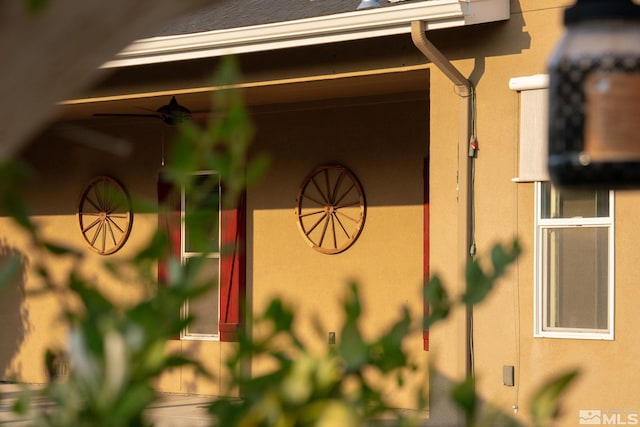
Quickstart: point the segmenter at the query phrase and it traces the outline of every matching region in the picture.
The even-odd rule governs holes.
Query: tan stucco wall
[[[421,292],[423,271],[423,161],[428,151],[428,72],[423,70],[422,92],[382,98],[356,98],[334,102],[295,104],[257,109],[254,116],[256,130],[255,150],[267,153],[271,160],[270,170],[258,185],[248,190],[248,293],[250,310],[259,313],[273,296],[281,296],[296,308],[300,333],[315,349],[326,349],[329,331],[339,332],[342,321],[339,308],[351,279],[360,283],[366,317],[362,324],[368,336],[376,336],[401,315],[401,306],[408,305],[417,322],[422,312]],[[86,260],[82,270],[116,301],[131,302],[144,292],[136,283],[119,283],[99,268],[102,261],[130,257],[145,243],[157,225],[156,215],[148,212],[135,212],[132,232],[125,246],[118,253],[106,258],[92,253],[81,239],[76,216],[78,196],[87,182],[95,175],[106,174],[119,180],[135,200],[155,201],[157,174],[161,164],[163,151],[167,153],[172,129],[151,121],[124,119],[124,123],[106,119],[81,124],[128,141],[132,152],[125,156],[75,143],[51,130],[32,144],[25,154],[37,174],[24,191],[36,219],[47,238],[67,244],[83,253]],[[368,207],[364,230],[354,247],[339,255],[323,255],[310,248],[299,233],[294,216],[295,199],[303,179],[316,165],[341,163],[352,170],[363,186]],[[4,329],[11,343],[2,354],[3,378],[37,383],[47,381],[41,361],[43,350],[53,344],[64,346],[64,328],[51,329],[48,325],[55,324],[60,302],[52,297],[22,297],[15,291],[10,305],[17,308],[5,315],[12,327]],[[222,363],[234,345],[208,341],[171,341],[170,348],[196,357],[217,376],[215,381],[207,381],[188,370],[175,370],[162,377],[157,386],[160,391],[217,394],[224,393]],[[426,381],[426,353],[422,349],[422,334],[417,330],[406,346],[423,369],[421,379]],[[37,257],[15,231],[15,226],[6,226],[7,247],[16,247],[26,255],[32,267]],[[46,259],[54,273],[63,280],[69,265]],[[35,289],[39,282],[33,273],[25,272],[22,286],[27,290]],[[317,317],[325,329],[320,339],[310,333],[312,317]]]
[[[127,190],[134,201],[154,206],[156,202],[156,181],[164,152],[168,151],[174,129],[146,119],[123,122],[101,121],[55,127],[43,134],[22,155],[33,171],[33,175],[26,185],[23,192],[34,220],[45,238],[78,251],[83,255],[81,270],[87,279],[98,285],[113,301],[129,304],[152,290],[139,283],[118,281],[102,269],[102,262],[124,260],[131,257],[146,244],[157,226],[157,215],[140,209],[134,212],[132,231],[125,245],[115,254],[105,257],[92,252],[82,239],[76,214],[78,199],[85,185],[96,175],[108,175],[117,179]],[[20,231],[8,218],[2,218],[2,255],[23,254],[25,267],[19,279],[2,293],[3,346],[0,355],[0,374],[3,380],[16,380],[31,383],[42,383],[47,381],[43,360],[45,348],[66,348],[66,336],[64,326],[59,318],[61,305],[67,296],[37,295],[28,294],[43,286],[33,268],[44,262],[59,286],[65,287],[72,262],[44,256],[34,249],[25,233]],[[209,381],[186,370],[171,372],[159,381],[158,389],[163,391],[216,394],[221,392],[220,384],[226,377],[218,374],[216,381]],[[170,341],[169,348],[197,358],[211,371],[219,373],[224,355],[230,345],[207,341]],[[80,126],[81,133],[90,128],[105,135],[120,138],[128,148],[125,153],[114,153],[109,142],[98,148],[75,142],[60,129],[69,130],[69,126]]]
[[[280,111],[265,111],[255,116],[258,131],[255,147],[270,154],[271,166],[263,180],[248,192],[248,208],[252,215],[248,234],[253,244],[250,256],[250,281],[253,313],[261,313],[272,296],[280,296],[293,305],[299,318],[295,329],[314,347],[327,347],[329,331],[339,333],[343,320],[340,301],[346,296],[349,283],[354,280],[359,286],[365,314],[361,324],[367,336],[376,337],[399,318],[403,304],[409,306],[417,321],[421,316],[423,194],[422,175],[423,161],[428,149],[428,108],[424,94],[405,102],[381,102],[377,100],[354,100],[338,104],[326,103],[302,106],[291,106]],[[341,164],[349,168],[359,179],[365,193],[367,208],[364,229],[355,244],[343,253],[329,256],[313,250],[304,240],[297,227],[294,212],[296,197],[305,176],[318,165]],[[407,342],[407,348],[424,367],[426,353],[422,351],[421,333],[416,333]],[[323,326],[323,336],[316,338],[312,321],[317,317]]]
[[[152,165],[153,159],[146,155],[147,146],[131,144],[134,150],[130,156],[121,157],[108,150],[97,150],[84,145],[68,142],[59,128],[44,135],[24,151],[23,156],[32,169],[32,174],[22,191],[33,219],[45,239],[81,252],[84,260],[80,269],[87,277],[99,285],[113,300],[124,302],[137,298],[145,291],[133,284],[116,282],[99,267],[104,258],[90,250],[81,237],[76,214],[80,193],[91,178],[103,174],[111,175],[122,182],[132,196],[149,200],[155,192],[153,181],[140,180],[140,172]],[[8,289],[8,299],[3,293],[3,303],[13,310],[20,309],[21,318],[14,317],[2,330],[9,339],[5,341],[0,368],[3,379],[17,379],[22,381],[38,383],[46,380],[43,362],[43,350],[50,346],[65,348],[64,329],[60,321],[58,308],[66,296],[34,295],[34,291],[42,288],[42,282],[33,269],[43,263],[49,270],[57,286],[65,286],[72,263],[69,258],[56,258],[45,256],[32,245],[26,234],[7,218],[2,218],[4,245],[22,253],[26,261],[19,290]],[[142,245],[155,227],[156,220],[143,213],[134,214],[135,232],[121,251],[114,254],[112,259],[121,259],[132,256]],[[107,131],[128,138],[131,142],[141,139],[141,135],[112,128]],[[148,129],[146,133],[150,140],[160,134]],[[142,165],[137,169],[133,164]]]
[[[617,192],[615,200],[616,223],[615,306],[615,341],[533,338],[533,259],[534,189],[531,183],[515,183],[510,180],[517,176],[518,134],[518,94],[508,89],[509,78],[544,73],[547,59],[562,33],[561,19],[563,6],[572,2],[554,1],[512,1],[511,21],[486,28],[469,29],[469,34],[460,36],[469,50],[463,53],[459,51],[460,38],[446,39],[434,34],[432,38],[454,65],[471,78],[477,89],[477,134],[480,146],[475,175],[475,234],[479,256],[484,256],[495,241],[507,242],[517,235],[523,248],[523,255],[486,301],[474,310],[474,358],[478,389],[482,399],[511,414],[513,404],[520,407],[516,419],[528,422],[529,401],[535,390],[552,376],[573,368],[580,369],[580,377],[566,395],[560,425],[578,425],[578,411],[582,409],[602,409],[639,410],[640,377],[634,363],[640,352],[635,335],[638,316],[635,306],[637,264],[633,255],[638,237],[636,216],[633,210],[638,202],[638,192]],[[457,207],[451,188],[456,170],[455,125],[459,101],[451,93],[451,86],[440,72],[432,71],[431,88],[432,223],[431,244],[433,269],[446,271],[453,282],[461,255],[451,242],[451,235],[461,235],[448,214]],[[447,324],[434,327],[432,359],[437,360],[439,371],[448,377],[459,375],[464,371],[464,342],[450,340],[452,336],[463,334],[464,325],[461,314]],[[516,370],[516,388],[502,385],[502,365],[514,365]]]

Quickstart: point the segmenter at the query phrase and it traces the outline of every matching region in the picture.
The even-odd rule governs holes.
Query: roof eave
[[[148,38],[135,41],[111,60],[102,65],[103,68],[112,68],[205,58],[286,48],[305,46],[409,33],[411,29],[411,22],[418,20],[424,21],[428,30],[461,26],[509,19],[509,0],[432,0],[398,5],[392,7],[376,8],[332,15],[255,26],[177,35]]]

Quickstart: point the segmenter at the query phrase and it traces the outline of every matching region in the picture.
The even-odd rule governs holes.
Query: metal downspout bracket
[[[473,86],[426,37],[426,27],[424,21],[412,21],[411,26],[411,32],[413,43],[429,61],[433,63],[457,88],[460,104],[458,151],[458,202],[457,219],[458,238],[457,247],[458,258],[464,266],[470,258],[472,216],[471,209],[471,160],[468,153],[468,145],[472,135],[471,122],[472,118]],[[458,322],[459,330],[464,330],[465,346],[464,361],[460,360],[456,361],[458,373],[473,374],[473,361],[471,340],[472,334],[472,314],[471,309],[467,309],[465,319]],[[439,418],[430,407],[430,417]],[[464,276],[460,275],[460,284],[464,286]]]
[[[423,54],[427,58],[443,72],[461,91],[461,96],[468,96],[471,91],[471,84],[468,79],[463,76],[448,60],[426,37],[426,27],[424,21],[413,21],[411,24],[411,33],[414,44]]]

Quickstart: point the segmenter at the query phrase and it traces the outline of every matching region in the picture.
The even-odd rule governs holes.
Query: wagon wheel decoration
[[[129,195],[121,184],[112,178],[105,176],[98,176],[89,182],[81,194],[78,206],[78,217],[80,229],[84,240],[94,251],[102,255],[109,255],[120,249],[125,243],[131,231],[133,215]]]
[[[354,243],[360,234],[364,225],[366,210],[365,200],[362,188],[358,180],[349,170],[342,166],[322,166],[315,169],[303,182],[300,188],[296,203],[295,213],[298,226],[305,240],[316,250],[325,254],[335,254],[345,251]]]

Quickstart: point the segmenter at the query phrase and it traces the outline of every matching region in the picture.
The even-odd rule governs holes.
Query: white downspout
[[[458,234],[457,249],[459,265],[465,265],[469,259],[472,241],[471,190],[471,159],[469,155],[469,146],[472,136],[472,129],[471,125],[473,102],[473,87],[470,81],[461,74],[433,44],[427,39],[425,31],[425,23],[421,21],[413,21],[411,25],[411,33],[413,42],[426,58],[430,61],[456,85],[458,94],[460,98],[459,112],[458,169],[458,195],[457,226]],[[463,331],[465,343],[464,360],[456,360],[458,373],[473,374],[473,363],[471,335],[471,311],[467,310],[464,320],[460,319],[458,323],[459,331]],[[464,291],[465,281],[463,273],[460,277],[459,291]]]

